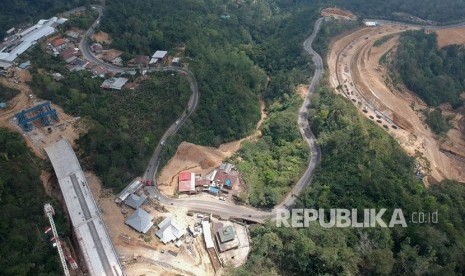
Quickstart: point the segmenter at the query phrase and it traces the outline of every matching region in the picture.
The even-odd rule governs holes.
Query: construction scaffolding
[[[44,205],[44,211],[49,220],[50,225],[53,235],[52,241],[55,241],[57,250],[58,250],[59,255],[63,270],[65,275],[69,276],[70,274],[68,267],[67,267],[65,258],[64,253],[62,249],[61,242],[58,235],[53,218],[53,216],[55,213],[53,207],[48,203]]]
[[[34,107],[20,112],[15,115],[16,120],[23,130],[27,132],[32,130],[33,126],[33,122],[37,120],[41,120],[44,126],[49,126],[53,122],[58,122],[58,116],[56,110],[51,107],[49,102],[44,102]]]

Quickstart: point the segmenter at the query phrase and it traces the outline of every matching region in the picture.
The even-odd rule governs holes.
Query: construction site
[[[247,225],[239,221],[221,220],[205,213],[193,212],[186,208],[161,204],[157,197],[151,197],[147,190],[153,187],[150,182],[141,178],[136,178],[123,189],[116,197],[109,193],[97,192],[98,204],[102,208],[104,220],[109,226],[109,232],[128,274],[134,273],[132,269],[141,269],[137,264],[143,263],[150,264],[158,264],[169,271],[189,275],[215,275],[222,272],[225,266],[237,267],[245,262],[250,251],[250,243]],[[148,273],[154,272],[150,266],[143,269]],[[227,239],[220,239],[222,233],[226,233]]]
[[[425,184],[436,183],[446,178],[452,179],[465,183],[465,152],[463,152],[464,136],[459,122],[463,120],[460,114],[454,114],[455,127],[450,130],[445,141],[439,141],[432,132],[425,124],[421,109],[427,107],[418,97],[405,89],[400,91],[390,86],[387,69],[379,59],[388,58],[395,52],[400,33],[407,30],[418,29],[413,27],[398,25],[378,26],[374,25],[356,30],[343,36],[338,37],[332,41],[327,61],[330,74],[330,85],[334,88],[335,92],[345,97],[353,103],[363,115],[384,129],[396,139],[409,155],[416,157],[418,169],[417,175],[424,180]],[[378,47],[373,46],[376,40],[388,36],[387,42]],[[446,147],[452,143],[453,147]]]

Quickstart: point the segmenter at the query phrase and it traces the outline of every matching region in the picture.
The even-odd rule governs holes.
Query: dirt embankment
[[[390,85],[387,76],[386,68],[379,62],[381,58],[394,49],[398,42],[398,35],[408,28],[397,26],[384,26],[377,28],[363,28],[333,42],[328,60],[330,75],[330,82],[335,89],[340,84],[343,88],[343,94],[353,102],[365,116],[387,129],[389,133],[399,141],[408,154],[416,156],[418,161],[423,164],[427,173],[429,168],[432,182],[440,181],[445,178],[449,178],[465,182],[465,164],[441,151],[441,143],[425,124],[422,115],[418,110],[426,106],[414,95],[405,89],[397,90]],[[378,47],[372,47],[375,41],[387,35],[394,35],[394,37]]]
[[[174,195],[177,189],[177,176],[181,171],[188,170],[200,174],[204,174],[209,172],[213,169],[221,164],[223,160],[231,156],[239,150],[242,142],[255,139],[263,135],[259,129],[266,117],[265,104],[263,100],[260,100],[261,114],[261,118],[257,124],[256,131],[251,135],[242,139],[220,145],[218,148],[201,146],[186,142],[182,142],[179,146],[175,155],[171,158],[166,166],[162,170],[160,175],[157,180],[158,186],[161,192],[167,195]]]
[[[465,44],[465,27],[460,27],[462,28],[452,28],[448,29],[436,30],[435,33],[437,34],[438,40],[438,44],[439,48],[442,48],[446,46],[454,44],[463,45]]]
[[[19,82],[14,84],[14,80],[11,76],[10,78],[1,77],[0,82],[7,87],[18,89],[21,92],[9,102],[9,107],[5,110],[0,110],[0,127],[6,128],[19,133],[24,137],[27,144],[39,158],[45,158],[45,153],[43,148],[52,143],[62,138],[66,138],[73,146],[75,141],[79,135],[86,132],[86,127],[84,122],[77,118],[65,113],[62,108],[52,103],[52,107],[57,111],[59,122],[53,124],[49,127],[45,127],[39,123],[34,123],[34,129],[28,132],[24,132],[18,125],[14,118],[15,114],[23,110],[31,108],[45,101],[37,98],[26,83],[31,80],[31,76],[28,71],[18,69],[12,72],[12,75],[16,74]]]
[[[352,13],[350,11],[344,10],[337,8],[326,8],[321,11],[321,15],[325,17],[331,17],[336,19],[355,20],[358,18]]]
[[[108,45],[111,44],[112,40],[108,33],[102,32],[98,32],[100,33],[96,33],[92,36],[93,40],[97,42],[97,43],[108,44]]]

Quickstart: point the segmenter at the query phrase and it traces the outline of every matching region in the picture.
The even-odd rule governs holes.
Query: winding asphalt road
[[[192,94],[189,100],[188,107],[179,119],[169,127],[162,137],[151,158],[148,166],[143,176],[146,179],[153,179],[155,182],[155,187],[150,187],[149,192],[151,196],[158,199],[162,204],[183,207],[193,211],[198,211],[217,215],[223,218],[236,218],[250,221],[261,222],[273,218],[278,208],[288,208],[295,204],[296,199],[303,189],[311,183],[313,173],[317,165],[321,158],[321,152],[319,148],[316,144],[315,138],[308,123],[308,107],[313,96],[323,71],[323,62],[321,56],[313,50],[312,44],[319,30],[323,17],[316,21],[313,32],[310,37],[306,39],[303,45],[306,51],[313,56],[313,61],[315,65],[315,71],[310,83],[307,95],[299,111],[297,120],[302,137],[308,143],[311,153],[311,157],[304,173],[282,202],[271,210],[261,210],[246,206],[236,205],[232,203],[221,201],[215,198],[194,196],[188,198],[178,199],[171,198],[164,195],[156,188],[156,175],[159,167],[160,159],[160,154],[166,141],[177,132],[195,110],[198,104],[199,95],[198,86],[195,76],[192,72],[187,69],[179,67],[172,67],[146,68],[148,72],[159,71],[174,71],[182,74],[189,80]],[[82,54],[85,59],[94,63],[104,66],[109,72],[122,73],[135,70],[135,68],[125,68],[106,63],[99,59],[90,51],[89,40],[100,21],[104,9],[100,6],[91,7],[100,13],[96,20],[86,33],[79,45]]]

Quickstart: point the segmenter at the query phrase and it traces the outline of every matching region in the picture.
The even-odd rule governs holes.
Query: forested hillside
[[[303,81],[308,75],[308,57],[301,55],[302,51],[301,44],[306,33],[311,30],[317,11],[306,6],[286,8],[278,3],[265,1],[245,2],[192,1],[170,0],[157,1],[156,5],[143,0],[133,1],[131,9],[125,8],[126,1],[116,0],[108,3],[102,23],[102,30],[109,32],[114,39],[112,46],[133,54],[151,54],[158,49],[167,49],[174,53],[177,46],[185,46],[184,60],[194,72],[198,80],[201,94],[199,107],[183,130],[184,138],[192,142],[216,146],[223,142],[234,140],[245,136],[253,130],[259,118],[258,96],[263,94],[268,100],[282,95],[283,91],[291,88],[295,80]],[[267,85],[266,71],[271,82]]]
[[[15,97],[19,92],[17,89],[15,89],[7,87],[2,84],[0,84],[0,102],[6,102]]]
[[[119,191],[135,177],[140,175],[144,170],[155,147],[164,132],[184,111],[191,93],[188,81],[178,74],[164,73],[151,74],[146,80],[140,82],[134,90],[124,89],[120,91],[100,89],[102,79],[93,77],[89,71],[70,72],[63,67],[63,61],[48,54],[44,54],[41,48],[37,47],[28,56],[33,63],[31,87],[40,98],[50,100],[64,108],[65,111],[77,117],[82,117],[86,123],[87,133],[79,138],[78,143],[83,164],[87,168],[95,171],[105,185]],[[62,72],[64,79],[58,83],[52,79],[51,72]]]
[[[407,220],[408,227],[380,228],[323,228],[317,223],[311,224],[309,228],[278,228],[272,224],[254,227],[251,232],[253,244],[253,250],[246,264],[237,270],[231,271],[233,275],[385,275],[464,275],[465,268],[465,186],[448,181],[426,189],[414,176],[414,160],[406,155],[394,139],[370,121],[361,116],[352,104],[323,87],[314,99],[309,120],[321,146],[323,158],[314,176],[313,183],[299,198],[298,207],[320,209],[341,208],[361,210],[365,208],[387,208],[388,219],[394,208],[402,208]],[[438,223],[413,224],[411,214],[416,211],[431,212],[438,211]]]
[[[56,13],[72,9],[74,8],[91,2],[90,0],[0,0],[1,11],[0,14],[0,39],[3,39],[7,30],[19,24],[31,24],[42,18],[53,17]]]
[[[436,33],[427,34],[422,31],[408,31],[401,35],[400,42],[392,64],[394,71],[394,81],[401,80],[407,88],[417,94],[430,106],[436,106],[445,102],[451,103],[455,107],[461,106],[462,102],[460,95],[465,89],[465,47],[457,45],[447,46],[441,49],[438,48]]]
[[[40,180],[40,161],[36,159],[26,146],[21,136],[2,129],[0,129],[0,249],[0,261],[1,275],[62,275],[61,267],[56,249],[52,246],[47,237],[43,232],[48,223],[43,211],[43,204],[52,200],[45,193]],[[55,217],[60,235],[66,234],[70,230],[63,226],[62,213],[57,209],[58,216]],[[56,203],[54,207],[59,207]]]
[[[349,0],[334,0],[330,2],[338,6],[348,9],[363,17],[370,17],[396,19],[407,19],[407,17],[401,13],[406,13],[420,18],[424,20],[429,20],[440,23],[456,22],[465,19],[465,2],[461,0],[444,0],[440,1],[436,0],[391,0],[387,1],[383,0]]]

